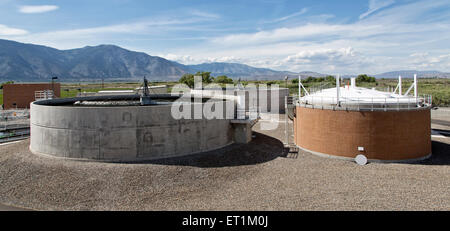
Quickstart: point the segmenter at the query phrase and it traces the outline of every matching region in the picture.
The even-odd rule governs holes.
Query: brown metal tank
[[[431,154],[431,140],[430,107],[382,111],[338,110],[306,107],[297,105],[296,110],[296,116],[294,120],[294,135],[296,145],[303,149],[312,153],[324,156],[341,158],[345,159],[350,158],[354,158],[359,154],[365,155],[370,161],[391,162],[407,162],[424,159],[428,158]]]

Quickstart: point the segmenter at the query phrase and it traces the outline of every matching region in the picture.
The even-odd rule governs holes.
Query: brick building
[[[3,109],[28,108],[30,107],[30,103],[36,100],[36,92],[41,91],[52,90],[52,83],[31,83],[29,84],[7,84],[3,85]],[[53,83],[53,89],[55,97],[60,97],[60,83]]]

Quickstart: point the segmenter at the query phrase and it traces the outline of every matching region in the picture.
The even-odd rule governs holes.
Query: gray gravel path
[[[0,147],[0,203],[41,210],[450,210],[450,138],[433,139],[433,157],[429,160],[414,164],[380,164],[372,163],[365,166],[359,166],[351,162],[318,157],[306,152],[301,151],[298,155],[286,154],[280,141],[284,136],[283,123],[277,131],[259,131],[259,125],[255,126],[256,138],[248,145],[234,145],[221,150],[190,157],[135,164],[97,163],[59,160],[34,155],[28,151],[29,140]]]

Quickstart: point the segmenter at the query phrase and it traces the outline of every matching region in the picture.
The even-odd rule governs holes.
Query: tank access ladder
[[[286,96],[285,99],[285,136],[284,147],[288,150],[288,154],[294,153],[298,154],[299,150],[294,141],[293,138],[294,131],[293,124],[293,122],[291,127],[289,121],[289,120],[293,121],[295,116],[295,105],[294,100],[295,102],[295,97],[290,96]]]

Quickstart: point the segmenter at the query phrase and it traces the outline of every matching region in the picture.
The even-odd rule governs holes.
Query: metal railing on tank
[[[308,88],[308,90],[309,94],[313,94],[321,92],[325,89],[327,89],[331,87],[333,87],[331,83],[327,82],[327,83],[322,84],[318,86],[312,86]]]
[[[350,110],[365,111],[382,111],[405,110],[414,110],[432,107],[432,95],[422,95],[418,97],[355,97],[350,98],[344,97],[340,97],[338,103],[335,97],[321,96],[307,95],[296,100],[298,106],[306,107],[316,109]]]

